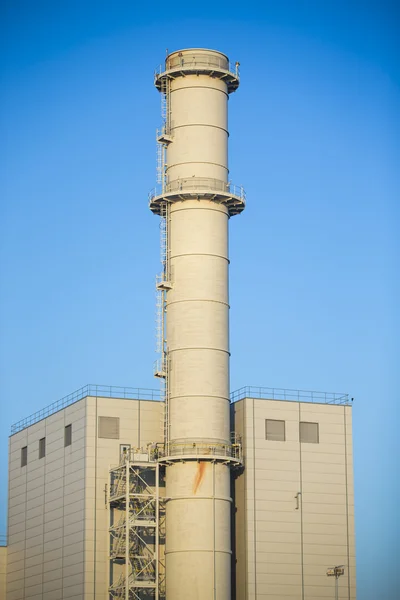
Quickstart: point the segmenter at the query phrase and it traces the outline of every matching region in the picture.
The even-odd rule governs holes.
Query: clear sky
[[[396,600],[400,595],[398,568],[399,546],[399,312],[398,308],[400,123],[399,2],[394,1],[266,0],[262,2],[157,2],[82,0],[2,0],[0,11],[1,102],[0,359],[1,423],[0,427],[1,529],[5,532],[7,461],[7,438],[11,424],[87,383],[158,387],[152,376],[154,353],[154,274],[159,271],[159,221],[147,209],[147,194],[155,182],[155,128],[160,124],[160,98],[153,85],[153,70],[169,51],[185,47],[217,48],[241,63],[241,87],[230,99],[230,164],[232,181],[246,186],[247,211],[231,220],[231,387],[259,385],[346,392],[354,397],[354,440],[358,600]]]

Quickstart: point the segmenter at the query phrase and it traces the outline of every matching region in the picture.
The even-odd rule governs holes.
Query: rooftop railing
[[[301,390],[278,388],[260,387],[250,386],[246,386],[231,392],[231,401],[232,403],[245,398],[254,398],[304,402],[331,404],[340,404],[345,405],[350,403],[348,394],[342,393],[325,392],[317,391]]]
[[[160,391],[155,389],[112,386],[93,384],[88,384],[42,409],[19,421],[11,426],[11,435],[16,433],[63,409],[88,396],[124,399],[133,399],[158,401],[162,400]],[[350,404],[349,394],[328,392],[249,386],[245,386],[231,393],[230,398],[232,403],[245,398],[253,398],[283,400],[290,400],[300,402],[310,402],[330,404],[340,404],[345,405]]]
[[[12,425],[10,434],[14,434],[37,422],[82,399],[88,396],[112,398],[127,399],[153,400],[160,401],[160,391],[152,389],[127,387],[111,386],[92,384],[88,384],[68,395]]]

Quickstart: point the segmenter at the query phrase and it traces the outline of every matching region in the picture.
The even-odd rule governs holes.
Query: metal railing
[[[154,78],[156,80],[165,72],[183,69],[192,70],[200,69],[211,70],[217,69],[230,74],[239,80],[240,74],[239,65],[238,61],[234,64],[230,62],[225,58],[221,56],[200,53],[194,52],[192,55],[188,54],[177,54],[170,58],[168,58],[165,65],[161,64],[155,69]]]
[[[285,400],[301,402],[305,402],[331,404],[340,404],[345,405],[350,403],[348,394],[328,392],[314,391],[264,387],[246,386],[232,392],[230,398],[232,403],[245,398],[254,398],[280,400]]]
[[[92,384],[88,384],[55,402],[23,419],[19,421],[11,426],[11,434],[14,434],[37,422],[82,399],[87,396],[127,399],[153,400],[158,401],[161,399],[159,390],[144,388],[123,387]]]
[[[167,183],[165,187],[164,193],[176,193],[194,190],[195,191],[220,192],[227,195],[231,195],[240,198],[244,203],[246,199],[246,195],[243,186],[236,185],[229,182],[225,182],[219,179],[199,177],[189,177],[191,178],[179,179]],[[150,202],[156,197],[163,194],[161,187],[156,187],[151,190],[148,197]]]
[[[11,435],[16,433],[63,409],[88,396],[124,399],[132,399],[162,401],[160,390],[141,388],[110,386],[95,384],[88,384],[42,409],[15,423],[11,427]],[[296,401],[346,405],[351,403],[348,394],[328,392],[250,386],[246,386],[231,392],[230,399],[232,403],[245,398],[253,398]]]
[[[164,136],[170,136],[171,134],[171,130],[169,126],[166,126],[168,125],[164,123],[161,127],[156,129],[156,139],[157,141]]]
[[[165,357],[162,357],[153,362],[153,373],[155,377],[165,377],[167,370],[167,361]]]
[[[208,456],[213,457],[224,457],[228,459],[234,459],[240,462],[242,461],[242,447],[240,442],[233,444],[211,443],[195,441],[193,442],[169,443],[165,450],[165,456],[168,457],[194,456],[199,457],[204,457]]]

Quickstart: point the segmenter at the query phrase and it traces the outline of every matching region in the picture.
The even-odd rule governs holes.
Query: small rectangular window
[[[21,467],[23,467],[27,465],[27,446],[21,448]]]
[[[72,425],[70,424],[66,426],[65,425],[64,438],[64,446],[66,447],[71,445],[72,443]]]
[[[45,438],[41,438],[39,441],[39,459],[45,457],[46,449],[46,447]]]
[[[99,416],[98,421],[98,437],[108,439],[119,439],[119,417],[107,417]]]
[[[307,443],[319,443],[319,424],[314,422],[300,422],[300,442]]]
[[[266,419],[265,426],[265,430],[266,440],[277,441],[285,441],[285,421],[283,420]]]

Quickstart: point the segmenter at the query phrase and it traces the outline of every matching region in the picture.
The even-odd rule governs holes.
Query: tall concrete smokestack
[[[165,381],[165,450],[166,476],[166,600],[231,600],[231,554],[230,521],[231,511],[230,468],[241,461],[240,443],[231,439],[229,405],[229,370],[228,219],[244,209],[244,191],[229,183],[227,108],[228,97],[239,85],[238,63],[231,69],[227,57],[219,52],[205,49],[187,49],[167,55],[165,66],[156,73],[155,84],[162,94],[163,126],[158,136],[159,148],[158,168],[160,188],[150,196],[150,209],[161,217],[163,272],[158,281],[160,314],[159,333],[162,358],[156,374]]]

